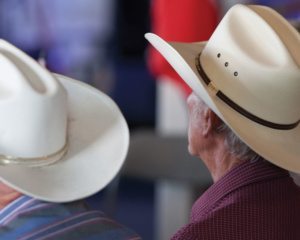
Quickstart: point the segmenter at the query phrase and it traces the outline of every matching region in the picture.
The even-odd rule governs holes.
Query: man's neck
[[[0,209],[4,208],[7,205],[22,195],[22,194],[18,192],[12,188],[11,188],[3,183],[0,182]]]
[[[240,160],[232,156],[232,154],[225,153],[222,155],[216,156],[215,159],[214,163],[216,167],[214,167],[216,168],[211,170],[211,174],[214,182],[218,181],[218,180],[232,169],[236,166],[240,164],[241,162]]]
[[[233,155],[229,153],[223,143],[216,142],[213,148],[206,152],[202,159],[206,165],[209,171],[210,172],[214,182],[218,181],[218,180],[233,168],[241,163],[241,161]]]

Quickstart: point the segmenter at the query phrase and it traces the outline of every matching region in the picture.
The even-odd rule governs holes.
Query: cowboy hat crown
[[[1,114],[0,125],[0,130],[1,134],[0,141],[0,154],[16,158],[21,158],[25,161],[21,161],[17,164],[27,164],[31,159],[38,158],[44,158],[55,153],[60,151],[66,145],[67,109],[67,96],[66,92],[59,82],[36,62],[26,55],[20,54],[20,50],[2,39],[0,42],[0,84],[1,88],[0,95],[0,110]],[[31,164],[50,164],[45,158],[44,161],[37,161]],[[28,158],[28,161],[24,160]]]
[[[300,109],[298,105],[300,98],[299,92],[300,86],[299,76],[300,72],[299,66],[300,62],[300,58],[299,51],[293,51],[296,46],[300,47],[300,37],[298,33],[292,26],[285,24],[285,20],[279,18],[278,14],[265,7],[237,5],[230,9],[217,28],[207,43],[200,56],[200,62],[205,71],[206,75],[210,78],[215,88],[219,89],[230,99],[241,107],[257,117],[276,124],[292,124],[300,121]],[[278,23],[284,25],[280,28]]]

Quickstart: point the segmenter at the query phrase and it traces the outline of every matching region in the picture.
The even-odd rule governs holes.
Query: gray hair
[[[215,130],[218,133],[224,134],[225,137],[224,142],[230,154],[234,155],[235,156],[239,159],[243,161],[256,161],[262,158],[261,157],[260,155],[259,155],[246,145],[223,121]],[[208,107],[204,101],[196,95],[194,95],[198,100],[198,106],[196,109],[197,113],[195,114],[200,114],[202,110],[203,111],[204,111],[204,107],[208,108]]]
[[[246,160],[252,161],[256,161],[258,160],[262,157],[259,155],[247,146],[224,122],[222,122],[220,126],[217,127],[216,132],[224,134],[225,138],[224,142],[229,152],[235,156],[239,159],[243,161],[248,161]]]

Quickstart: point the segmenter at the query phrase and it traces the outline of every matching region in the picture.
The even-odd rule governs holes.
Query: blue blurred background
[[[135,230],[146,240],[158,239],[157,228],[156,206],[157,182],[168,178],[183,182],[204,189],[209,185],[210,180],[206,172],[206,180],[201,179],[202,185],[197,183],[201,180],[190,180],[192,172],[182,170],[176,174],[176,170],[171,170],[174,166],[166,160],[167,155],[159,152],[159,146],[165,146],[174,150],[179,143],[186,148],[186,136],[178,136],[161,139],[155,131],[157,115],[157,83],[147,66],[147,44],[144,38],[144,33],[151,31],[151,6],[153,1],[147,0],[131,1],[127,0],[0,0],[0,37],[9,41],[17,46],[39,61],[44,61],[49,70],[69,76],[92,85],[111,96],[118,104],[129,125],[133,141],[132,147],[137,146],[141,152],[131,149],[128,156],[136,160],[127,159],[133,163],[124,168],[116,179],[102,191],[87,200],[91,207],[100,209],[123,224]],[[232,5],[239,2],[265,4],[273,7],[291,21],[296,24],[300,19],[300,0],[284,0],[236,1],[215,1],[219,18]],[[153,158],[158,163],[144,162],[143,154],[154,154]],[[185,151],[183,157],[189,156]]]

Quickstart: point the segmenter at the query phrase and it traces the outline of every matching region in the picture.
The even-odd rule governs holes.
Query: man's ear
[[[203,125],[203,134],[204,136],[208,136],[210,133],[214,132],[214,131],[222,122],[222,120],[209,108],[208,108],[204,110],[204,119],[205,123]]]

